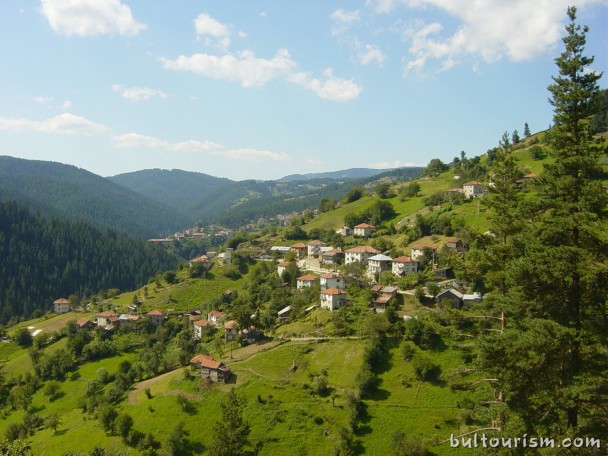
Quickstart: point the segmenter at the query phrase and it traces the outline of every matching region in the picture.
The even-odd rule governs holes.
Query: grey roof
[[[369,260],[374,261],[392,261],[392,258],[388,256],[382,254],[378,254],[368,258],[368,262]]]
[[[437,295],[437,296],[438,301],[442,296],[446,294],[450,294],[455,296],[461,299],[463,298],[463,294],[458,291],[454,289],[449,289],[442,292]]]
[[[278,311],[278,315],[280,316],[287,313],[291,311],[291,306],[288,306]]]

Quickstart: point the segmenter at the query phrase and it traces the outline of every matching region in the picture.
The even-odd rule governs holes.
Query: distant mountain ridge
[[[351,168],[347,169],[328,172],[311,173],[301,174],[294,174],[283,177],[277,181],[283,182],[298,181],[302,181],[314,179],[357,179],[370,177],[392,170],[392,168],[386,169],[360,168]]]
[[[20,159],[7,156],[0,156],[0,201],[13,200],[45,215],[71,220],[82,220],[100,227],[105,227],[140,238],[155,237],[170,233],[191,223],[191,219],[172,208],[88,171],[69,165],[53,162]]]

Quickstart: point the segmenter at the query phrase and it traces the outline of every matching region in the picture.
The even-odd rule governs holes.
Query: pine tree
[[[250,431],[250,427],[248,423],[244,421],[243,416],[244,400],[237,396],[233,388],[228,394],[225,401],[221,404],[222,416],[220,420],[214,425],[214,439],[209,449],[212,456],[228,456],[248,454],[244,450],[248,444],[248,436]]]
[[[510,412],[507,416],[507,432],[551,433],[553,437],[570,435],[606,438],[605,414],[607,409],[608,367],[606,324],[606,298],[608,291],[608,237],[606,233],[608,198],[600,180],[599,151],[595,148],[587,127],[588,118],[593,114],[593,100],[599,89],[596,81],[602,76],[588,70],[594,59],[583,55],[588,28],[576,24],[576,9],[568,8],[570,23],[566,26],[565,49],[555,60],[560,73],[549,87],[555,112],[553,129],[545,135],[553,162],[546,165],[537,188],[538,196],[529,200],[528,210],[519,217],[526,226],[515,236],[513,257],[506,266],[507,293],[498,301],[507,314],[508,325],[504,330],[481,338],[479,346],[479,365],[497,378],[497,386],[504,392]]]
[[[531,136],[531,134],[528,123],[526,122],[524,126],[524,137],[527,138]]]

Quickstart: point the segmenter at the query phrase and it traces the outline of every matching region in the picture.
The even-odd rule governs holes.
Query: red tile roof
[[[112,311],[105,311],[99,314],[98,313],[98,317],[106,318],[114,316],[118,316]]]
[[[201,262],[205,262],[209,261],[209,257],[205,255],[198,257],[191,260],[189,261],[194,263]]]
[[[89,323],[93,323],[91,321],[86,318],[79,318],[76,322],[76,324],[77,326],[82,328],[84,326]]]
[[[391,261],[399,263],[404,263],[415,262],[415,260],[412,260],[412,258],[408,256],[402,256],[395,258]]]
[[[229,321],[224,324],[224,328],[229,330],[234,328],[238,328],[239,326],[237,321],[236,320],[233,320]]]
[[[331,295],[342,295],[347,293],[343,290],[336,288],[328,288],[328,289],[321,291],[320,294]]]
[[[197,320],[192,323],[196,326],[203,327],[213,326],[212,322],[208,321],[209,320],[199,319],[201,320]]]
[[[198,364],[203,367],[214,369],[218,369],[223,363],[220,361],[216,361],[210,356],[201,354],[196,356],[190,360],[190,364]]]
[[[314,241],[310,241],[307,245],[315,245],[324,246],[327,244],[320,240],[312,240]]]
[[[151,316],[162,316],[166,315],[160,310],[156,309],[147,313],[146,315]]]
[[[68,300],[63,298],[61,298],[54,301],[53,304],[70,304],[72,303]]]
[[[296,249],[302,249],[306,248],[306,244],[302,243],[298,243],[291,245],[291,248]]]
[[[220,318],[224,317],[226,314],[225,312],[219,311],[211,311],[207,313],[210,318],[211,316],[215,317]]]
[[[315,275],[311,274],[307,274],[297,278],[298,281],[313,281],[318,279],[319,278]]]
[[[319,277],[326,279],[338,278],[340,277],[338,273],[334,272],[328,272],[323,274]]]
[[[366,246],[360,246],[354,247],[348,250],[347,251],[347,252],[354,253],[372,253],[376,254],[380,252],[374,248],[370,246],[364,245]]]
[[[367,229],[371,229],[375,228],[374,226],[366,223],[360,223],[362,224],[355,225],[354,228]]]

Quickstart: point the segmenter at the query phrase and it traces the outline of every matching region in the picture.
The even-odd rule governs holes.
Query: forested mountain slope
[[[28,316],[35,310],[48,311],[54,299],[74,294],[80,297],[112,288],[124,290],[141,286],[157,272],[176,267],[179,259],[159,246],[152,245],[143,240],[130,238],[110,230],[96,228],[84,222],[70,222],[33,215],[24,207],[12,202],[0,203],[0,323],[5,323],[12,317]]]
[[[189,224],[189,219],[173,209],[159,203],[92,173],[74,166],[51,162],[19,159],[7,156],[0,156],[0,201],[14,200],[46,215],[58,216],[72,220],[83,220],[98,226],[108,227],[138,237],[154,237],[172,232]]]

